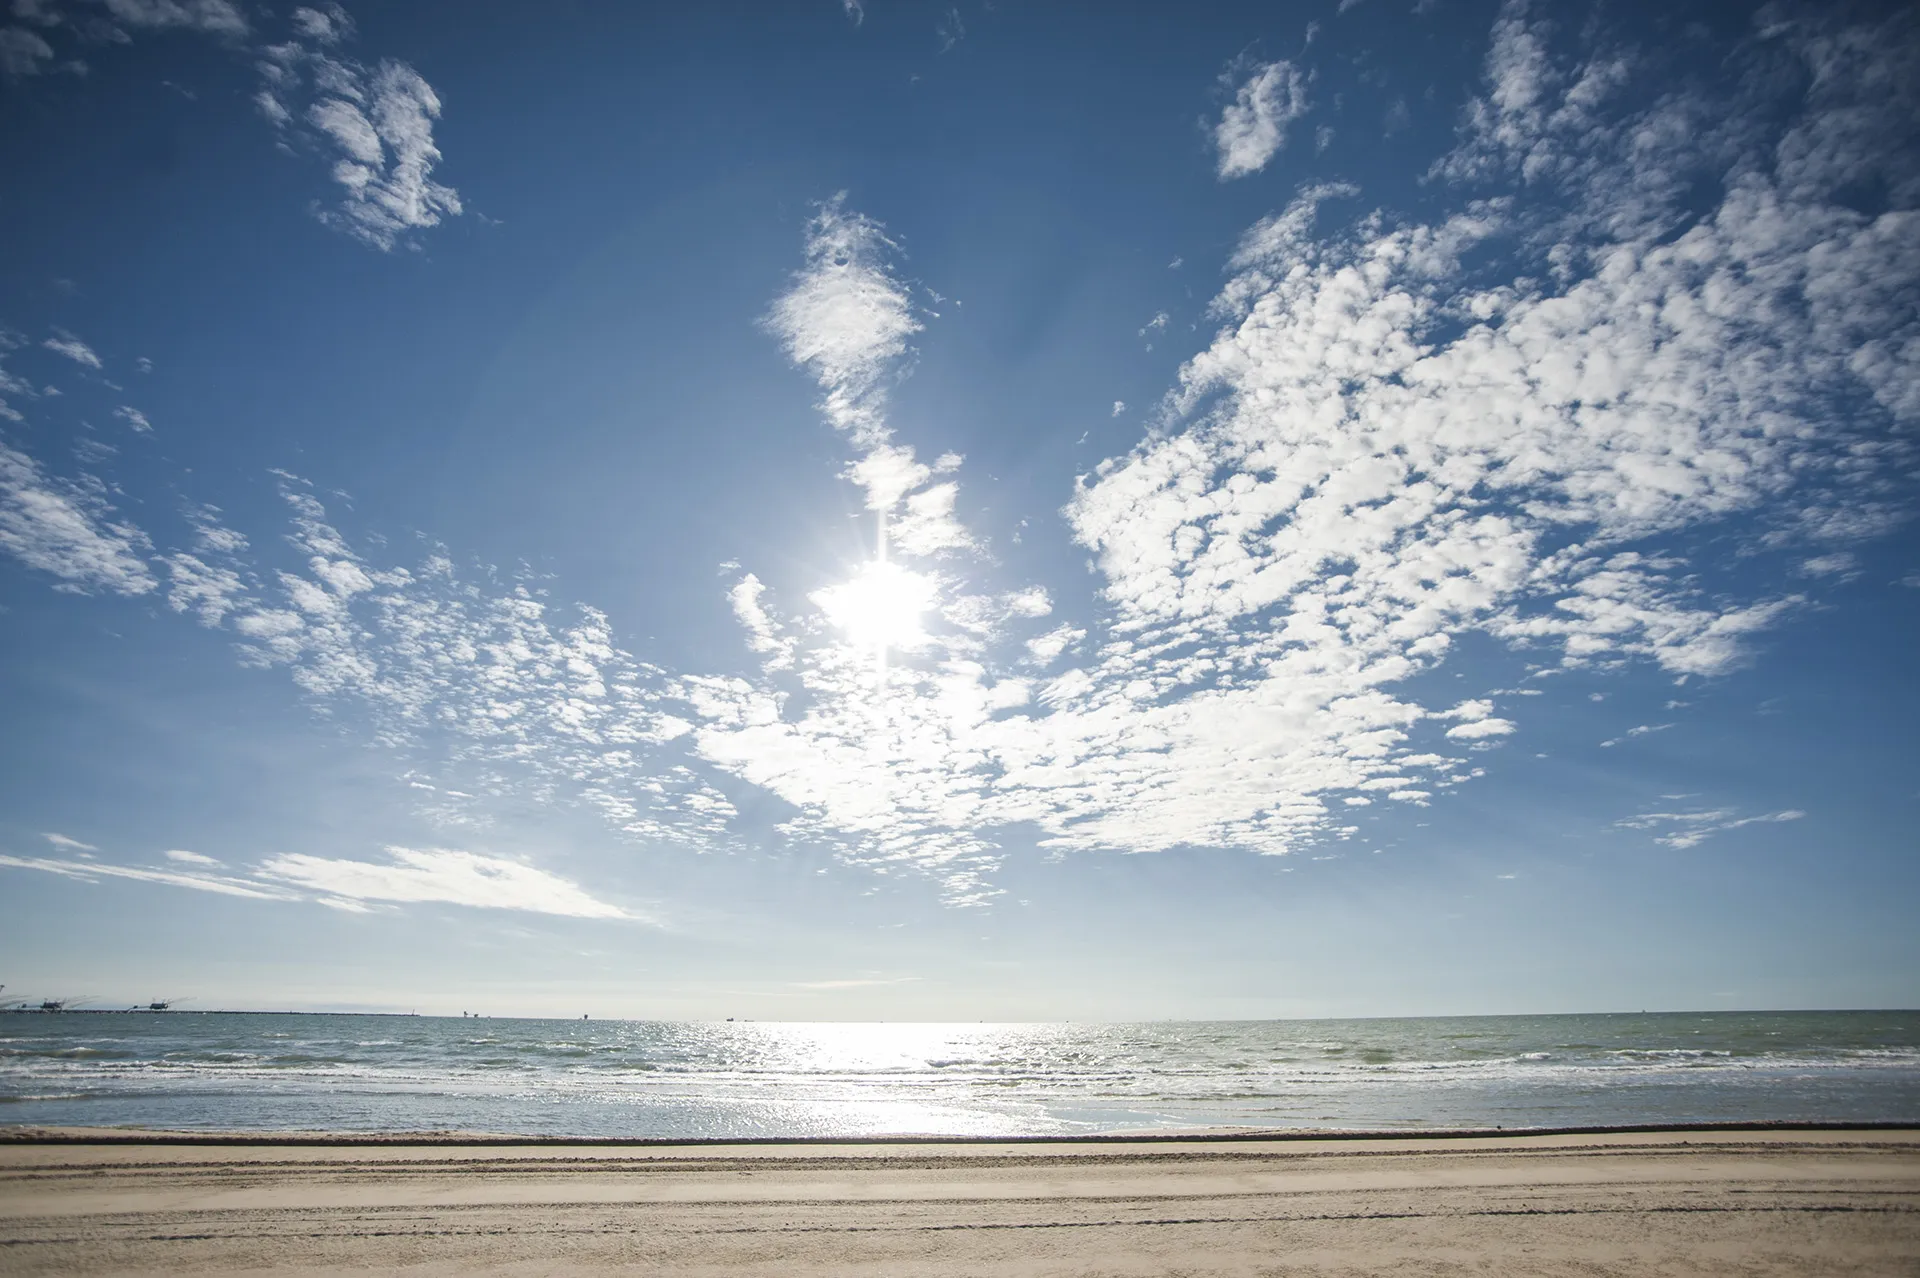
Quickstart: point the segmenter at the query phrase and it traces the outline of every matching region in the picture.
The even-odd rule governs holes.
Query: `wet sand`
[[[0,1142],[0,1273],[326,1273],[379,1270],[415,1273],[869,1275],[1920,1274],[1920,1131],[1695,1132],[1355,1139],[720,1145],[325,1143],[174,1144],[119,1132],[111,1143]]]

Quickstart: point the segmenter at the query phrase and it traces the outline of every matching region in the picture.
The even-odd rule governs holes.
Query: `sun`
[[[868,562],[850,579],[817,592],[811,597],[835,627],[843,631],[856,646],[879,650],[916,648],[927,639],[921,619],[935,602],[935,585],[929,578],[886,561]]]

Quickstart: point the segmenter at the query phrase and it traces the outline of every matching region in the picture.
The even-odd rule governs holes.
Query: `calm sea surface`
[[[1742,1120],[1920,1121],[1920,1012],[1718,1013],[1125,1024],[830,1024],[601,1022],[326,1015],[171,1013],[0,1015],[0,1125],[72,1124],[234,1129],[461,1130],[544,1135],[643,1137],[806,1137],[902,1134],[1053,1135],[1220,1126],[1279,1128],[1513,1127]]]

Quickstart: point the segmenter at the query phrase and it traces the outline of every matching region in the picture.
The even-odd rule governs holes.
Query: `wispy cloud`
[[[99,369],[103,367],[102,361],[96,352],[86,343],[70,333],[56,330],[56,335],[42,342],[44,348],[84,366]]]
[[[899,250],[879,222],[848,209],[844,192],[821,207],[807,228],[805,267],[795,275],[792,288],[775,302],[764,322],[782,342],[791,358],[814,376],[825,394],[820,410],[836,428],[848,432],[859,447],[870,449],[886,443],[892,434],[885,418],[887,385],[900,373],[898,362],[907,354],[909,337],[922,330],[907,289],[892,273],[889,261]]]
[[[259,873],[339,900],[410,903],[435,902],[586,918],[622,919],[634,917],[619,907],[595,899],[572,882],[519,862],[456,850],[389,847],[390,862],[382,863],[291,854],[270,858],[259,866]]]
[[[268,884],[230,877],[199,874],[156,868],[110,864],[94,860],[75,861],[47,858],[18,857],[0,853],[0,865],[38,870],[85,882],[96,882],[101,878],[113,878],[172,886],[255,900],[287,901],[300,899],[298,895]]]
[[[1646,813],[1623,819],[1616,824],[1626,828],[1665,831],[1653,837],[1656,843],[1678,850],[1693,848],[1711,836],[1755,824],[1791,822],[1805,818],[1806,812],[1790,809],[1756,816],[1738,817],[1731,808],[1688,812]]]
[[[1030,638],[1025,645],[1028,654],[1032,660],[1043,666],[1057,659],[1071,647],[1086,637],[1086,630],[1067,625],[1060,625],[1042,634]]]
[[[290,20],[297,36],[318,46],[333,46],[352,38],[356,33],[355,25],[342,6],[336,3],[331,3],[318,8],[304,6],[294,8]]]
[[[921,978],[913,976],[888,978],[853,978],[791,983],[793,988],[808,990],[831,990],[880,987],[918,982]]]
[[[595,898],[571,881],[519,862],[465,851],[389,847],[385,863],[294,854],[276,855],[243,872],[214,873],[224,865],[219,859],[179,848],[164,853],[171,866],[141,866],[110,863],[91,858],[78,860],[0,854],[0,866],[41,871],[84,882],[117,879],[184,888],[252,900],[287,902],[311,901],[337,909],[363,911],[377,904],[441,903],[586,918],[633,919],[641,916]],[[86,853],[98,850],[56,834],[45,836],[63,851]]]
[[[0,443],[0,552],[10,554],[27,566],[60,579],[57,588],[83,593],[100,591],[136,596],[153,591],[158,584],[143,555],[150,546],[144,533],[131,524],[118,520],[106,499],[104,486],[88,477],[70,480],[50,475],[28,456]]]
[[[431,134],[442,104],[427,81],[405,62],[384,59],[372,68],[335,53],[335,47],[355,35],[351,19],[337,4],[319,8],[298,8],[293,13],[294,38],[262,49],[258,65],[263,81],[255,102],[265,117],[285,134],[310,141],[333,153],[332,177],[342,191],[337,203],[318,214],[323,222],[385,252],[412,241],[408,237],[464,210],[457,191],[431,177],[442,156]]]
[[[1516,730],[1516,725],[1509,720],[1498,718],[1487,718],[1460,724],[1446,730],[1446,738],[1453,740],[1480,740],[1488,738],[1508,735]]]
[[[958,8],[950,6],[940,19],[936,27],[936,34],[940,44],[939,52],[945,54],[966,37],[966,28]]]
[[[68,852],[98,852],[99,848],[93,845],[82,842],[60,833],[48,832],[42,836],[50,844],[56,848]]]
[[[1853,572],[1858,566],[1857,556],[1850,551],[1838,551],[1809,557],[1801,562],[1798,571],[1809,576],[1837,576]]]
[[[42,35],[25,27],[9,26],[0,28],[0,74],[10,78],[17,78],[39,74],[54,57],[54,50]]]
[[[1603,747],[1612,747],[1620,744],[1624,741],[1668,730],[1674,727],[1673,722],[1654,725],[1639,725],[1629,729],[1623,736],[1604,740],[1599,744]]]
[[[22,336],[9,330],[0,329],[0,419],[21,422],[25,420],[23,414],[6,399],[8,395],[30,400],[40,397],[40,392],[23,378],[7,369],[4,360],[26,340]]]
[[[12,77],[38,74],[57,54],[44,33],[59,29],[75,41],[125,43],[133,32],[187,31],[213,37],[251,54],[262,81],[253,104],[281,135],[288,150],[304,146],[326,154],[338,195],[333,205],[316,210],[320,221],[382,251],[416,243],[414,235],[464,211],[458,191],[432,177],[442,157],[432,135],[443,106],[433,87],[407,62],[385,58],[370,66],[338,52],[357,33],[353,19],[339,3],[294,7],[286,20],[286,39],[259,42],[241,6],[226,0],[97,0],[65,6],[38,0],[14,0],[13,13],[21,25],[0,28],[0,72]],[[97,368],[100,362],[85,345],[67,336],[46,346]],[[103,18],[83,15],[85,9],[103,10]]]
[[[1426,709],[1400,689],[1445,661],[1458,634],[1477,630],[1567,669],[1649,662],[1676,676],[1716,675],[1740,664],[1751,637],[1801,603],[1800,596],[1705,589],[1699,564],[1670,549],[1678,533],[1746,520],[1743,554],[1764,553],[1770,534],[1863,536],[1809,517],[1878,482],[1858,458],[1889,455],[1887,424],[1913,415],[1905,379],[1872,354],[1920,336],[1920,321],[1896,302],[1920,277],[1898,216],[1853,212],[1796,157],[1852,147],[1851,173],[1908,162],[1893,141],[1904,125],[1834,134],[1857,108],[1847,85],[1883,85],[1899,39],[1841,41],[1828,96],[1787,115],[1738,113],[1703,97],[1626,95],[1623,53],[1548,73],[1533,28],[1513,10],[1495,34],[1487,97],[1469,111],[1458,150],[1434,170],[1459,211],[1423,222],[1360,209],[1343,229],[1326,216],[1356,190],[1315,188],[1244,236],[1212,311],[1218,336],[1185,366],[1149,441],[1083,480],[1066,514],[1104,576],[1105,632],[1094,658],[1030,685],[1009,666],[1054,655],[1057,640],[1006,617],[969,632],[946,589],[919,644],[880,695],[852,657],[761,602],[757,633],[791,638],[763,681],[687,680],[702,757],[802,809],[789,832],[838,844],[852,860],[916,865],[950,881],[955,900],[982,900],[997,828],[1029,824],[1053,847],[1148,851],[1195,844],[1280,852],[1345,832],[1346,798],[1422,803],[1477,774],[1439,746],[1488,747],[1522,729],[1516,718]],[[861,411],[912,329],[904,311],[865,307],[827,333],[862,333],[844,376],[822,376],[828,418],[857,433],[879,418]],[[1778,121],[1773,145],[1741,145],[1730,174],[1694,123],[1730,115]],[[1865,389],[1879,413],[1834,422],[1825,397]],[[1702,219],[1687,209],[1703,171],[1724,180],[1723,195]],[[830,361],[790,338],[790,354],[818,374]],[[1540,185],[1536,204],[1504,200],[1516,180]]]
[[[249,34],[249,26],[239,7],[230,0],[94,0],[118,23],[137,29],[175,29],[196,31],[212,35],[239,37]]]
[[[243,662],[284,670],[317,707],[426,762],[414,780],[449,825],[464,820],[461,793],[498,792],[589,804],[635,840],[724,841],[738,814],[726,794],[756,787],[794,806],[781,832],[860,864],[932,874],[957,904],[987,901],[1005,829],[1061,850],[1231,846],[1273,855],[1349,834],[1383,803],[1423,804],[1478,775],[1467,759],[1527,730],[1518,691],[1429,706],[1414,691],[1466,635],[1504,642],[1540,670],[1649,667],[1677,680],[1736,669],[1759,633],[1805,602],[1806,564],[1891,527],[1904,502],[1902,427],[1920,418],[1910,349],[1920,349],[1920,249],[1904,212],[1863,213],[1841,197],[1867,179],[1920,197],[1898,74],[1915,47],[1909,30],[1773,29],[1735,57],[1819,67],[1805,96],[1776,76],[1746,77],[1736,104],[1701,92],[1641,93],[1632,51],[1554,60],[1538,27],[1514,7],[1496,28],[1485,90],[1432,175],[1430,215],[1367,208],[1351,186],[1313,187],[1243,235],[1208,314],[1215,330],[1151,417],[1152,434],[1074,485],[1065,517],[1098,569],[1099,596],[1066,602],[1002,576],[959,517],[956,456],[922,462],[889,422],[888,400],[924,327],[885,227],[835,199],[807,226],[804,263],[765,319],[851,451],[846,475],[889,529],[890,579],[866,565],[800,599],[743,570],[727,585],[745,664],[675,674],[626,652],[601,612],[556,604],[533,578],[459,567],[439,548],[406,562],[356,546],[302,482],[285,475],[291,535],[248,541],[199,508],[191,544],[157,556],[170,608],[231,635]],[[78,587],[153,591],[144,535],[115,519],[100,489],[53,479],[22,454],[0,450],[0,547]],[[396,852],[390,863],[278,857],[274,882],[325,893],[332,904],[485,898],[514,865],[463,852]],[[1763,819],[1718,811],[1633,817],[1683,842]],[[901,636],[882,670],[854,636],[864,627]]]
[[[242,40],[250,31],[240,7],[228,0],[72,0],[14,0],[10,7],[15,25],[0,27],[0,74],[15,78],[39,74],[57,57],[49,35],[84,44],[126,43],[134,32],[186,30],[230,41]],[[87,65],[75,58],[61,64],[64,69],[84,73]]]
[[[436,549],[412,565],[381,564],[357,551],[301,482],[288,476],[284,492],[293,523],[285,544],[296,558],[285,566],[265,564],[207,507],[192,508],[195,545],[163,556],[169,607],[231,634],[244,664],[287,670],[297,687],[331,718],[359,720],[378,742],[407,750],[415,763],[456,781],[432,786],[431,817],[457,827],[482,819],[474,793],[522,793],[539,801],[573,800],[599,810],[618,831],[634,839],[710,845],[722,841],[735,808],[704,777],[671,755],[668,746],[692,727],[668,705],[665,675],[615,644],[607,617],[596,609],[558,607],[531,581],[498,581],[486,570],[469,576]]]
[[[820,207],[807,229],[804,268],[795,275],[790,289],[775,301],[763,323],[782,343],[792,360],[813,375],[823,393],[819,410],[835,428],[847,434],[857,453],[847,473],[866,493],[866,505],[876,513],[888,545],[901,553],[922,556],[970,547],[973,540],[953,515],[959,487],[952,481],[934,482],[962,465],[958,454],[945,454],[930,465],[918,460],[914,448],[896,443],[887,416],[888,390],[907,370],[910,338],[924,327],[913,306],[910,288],[894,270],[899,250],[878,221],[849,209],[844,192]]]
[[[166,858],[177,863],[210,867],[219,867],[223,863],[215,858],[199,853],[182,849],[173,849],[165,851]]]
[[[1212,132],[1219,179],[1228,180],[1259,172],[1286,145],[1289,126],[1309,110],[1307,74],[1286,60],[1257,64],[1235,90],[1234,99],[1224,109]]]

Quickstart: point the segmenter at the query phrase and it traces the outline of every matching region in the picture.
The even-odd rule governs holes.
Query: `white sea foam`
[[[1516,1126],[1722,1119],[1911,1119],[1920,1115],[1920,1017],[1905,1013],[1456,1019],[1194,1025],[806,1026],[619,1023],[492,1022],[484,1036],[435,1018],[300,1018],[234,1016],[171,1014],[0,1018],[0,1096],[11,1101],[0,1122],[132,1122],[206,1126],[443,1127],[633,1135],[819,1135],[922,1131],[1012,1135],[1162,1126]]]

